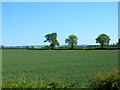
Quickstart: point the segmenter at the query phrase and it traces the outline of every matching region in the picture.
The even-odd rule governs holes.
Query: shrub
[[[116,72],[110,72],[106,74],[99,74],[94,77],[92,77],[88,80],[89,84],[89,87],[92,88],[116,88],[114,89],[120,88],[120,73],[119,75],[118,71],[114,71]]]

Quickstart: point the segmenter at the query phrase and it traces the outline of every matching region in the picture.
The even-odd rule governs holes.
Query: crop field
[[[52,78],[57,78],[64,81],[65,82],[70,83],[74,82],[78,82],[78,87],[80,87],[86,83],[87,83],[87,81],[88,77],[93,76],[99,73],[104,73],[110,71],[115,68],[117,68],[118,62],[118,51],[116,50],[3,50],[2,70],[2,74],[3,82],[6,80],[7,80],[12,76],[16,76],[16,78],[20,75],[24,75],[29,79],[39,81],[43,80],[46,81],[51,79]]]

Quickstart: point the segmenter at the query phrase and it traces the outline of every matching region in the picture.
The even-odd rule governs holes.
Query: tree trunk
[[[101,45],[101,48],[105,47],[104,46],[103,42]]]
[[[52,50],[53,50],[55,46],[52,42],[51,45],[50,45]]]
[[[54,46],[51,46],[52,51],[54,48]]]
[[[73,49],[73,43],[71,46],[71,49]]]

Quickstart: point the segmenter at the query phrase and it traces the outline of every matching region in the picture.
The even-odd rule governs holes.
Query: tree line
[[[77,46],[78,42],[78,37],[75,35],[70,35],[63,41],[67,44],[69,45],[67,46],[60,46],[60,44],[58,40],[57,39],[57,33],[50,33],[52,34],[47,34],[46,33],[44,42],[48,42],[50,43],[49,47],[48,45],[40,48],[36,48],[33,46],[27,46],[21,47],[23,46],[8,47],[2,45],[1,44],[0,49],[22,49],[33,50],[37,49],[35,50],[48,50],[52,49],[53,51],[53,49],[60,50],[64,50],[69,49],[73,50],[71,49],[80,50],[86,49],[84,50],[91,49],[99,49],[101,46],[101,49],[106,48],[106,45],[108,49],[112,48],[113,49],[120,49],[119,47],[120,45],[120,38],[116,44],[113,44],[109,45],[110,40],[111,40],[109,36],[108,35],[103,33],[104,34],[101,34],[95,39],[97,44],[98,43],[101,45],[89,45],[86,47],[85,48],[81,46]]]
[[[57,33],[53,33],[45,35],[45,41],[43,42],[49,42],[50,44],[51,49],[54,49],[55,47],[60,45],[57,39]],[[101,48],[105,48],[104,47],[106,44],[108,47],[110,40],[111,40],[109,36],[105,34],[101,34],[95,39],[97,44],[98,42],[101,46]],[[75,35],[69,35],[68,38],[65,39],[65,43],[71,46],[70,50],[71,49],[73,49],[76,44],[77,46],[78,41],[78,37]]]

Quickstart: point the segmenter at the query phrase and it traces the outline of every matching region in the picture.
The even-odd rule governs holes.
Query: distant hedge
[[[55,48],[52,50],[116,50],[120,49],[120,47],[109,47],[101,48],[89,47],[75,48],[72,49],[67,47],[63,47],[61,48],[60,46],[59,48]],[[26,49],[29,50],[51,50],[51,48],[28,48],[30,49]]]
[[[120,47],[106,47],[102,48],[98,47],[89,47],[91,46],[87,47],[76,46],[72,49],[69,47],[71,46],[59,46],[61,47],[56,47],[52,50],[116,50],[120,49]],[[8,47],[0,48],[0,49],[4,50],[5,49],[20,49],[33,50],[51,50],[51,47],[49,46],[45,46],[40,48],[36,48],[33,46],[27,46],[25,47]]]

